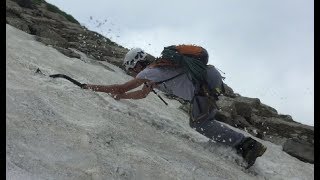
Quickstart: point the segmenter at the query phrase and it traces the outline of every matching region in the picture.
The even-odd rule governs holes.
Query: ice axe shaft
[[[49,75],[49,77],[54,78],[63,78],[68,80],[78,86],[82,88],[85,84],[83,84],[68,76],[64,74],[51,74],[53,75]],[[42,74],[40,75],[45,75],[38,67],[35,73]]]
[[[158,95],[156,91],[152,90],[167,106],[169,104],[159,95]]]
[[[76,85],[82,88],[84,84],[81,83],[77,81],[66,75],[62,74],[52,74],[54,75],[49,75],[49,77],[56,78],[64,78],[70,81]]]
[[[158,96],[167,106],[168,104],[157,92],[153,89],[152,88],[152,92]],[[145,82],[144,84],[148,87],[148,84]]]

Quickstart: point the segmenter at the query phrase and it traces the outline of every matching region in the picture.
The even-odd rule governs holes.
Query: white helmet
[[[122,64],[124,65],[126,70],[128,70],[130,68],[134,68],[137,62],[140,61],[145,61],[145,57],[147,56],[147,52],[146,54],[141,48],[134,48],[130,50],[126,55],[124,59],[124,63]]]

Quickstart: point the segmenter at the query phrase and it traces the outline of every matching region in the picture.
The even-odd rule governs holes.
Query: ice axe
[[[157,92],[153,89],[152,88],[152,92],[158,96],[167,106],[168,104]],[[148,87],[149,87],[147,83],[145,82],[144,84]]]
[[[72,78],[64,74],[51,74],[53,75],[49,75],[49,77],[54,78],[63,78],[68,80],[81,88],[83,88],[84,85],[87,85],[85,84],[83,84]],[[167,105],[169,104],[158,94],[157,93],[157,92],[152,89],[153,93],[154,93]],[[42,74],[44,75],[39,68],[36,71],[36,73]],[[147,87],[149,86],[145,83]]]

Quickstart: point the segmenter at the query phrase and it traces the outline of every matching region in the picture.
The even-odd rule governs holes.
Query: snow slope
[[[241,166],[242,160],[232,149],[213,143],[207,143],[208,139],[189,127],[188,122],[188,115],[178,109],[179,102],[162,97],[169,103],[169,108],[153,94],[142,100],[115,100],[107,94],[81,89],[68,81],[63,79],[52,79],[47,76],[34,73],[38,67],[43,73],[47,74],[63,73],[84,83],[103,84],[122,83],[130,79],[120,68],[106,62],[104,66],[100,66],[84,56],[82,60],[67,57],[52,48],[35,41],[33,36],[16,29],[10,25],[6,25],[7,54],[6,61],[6,124],[7,143],[6,147],[7,179],[94,179],[224,179],[291,179],[308,180],[314,178],[314,165],[301,162],[282,151],[281,147],[265,141],[260,141],[268,147],[264,157],[258,158],[255,165],[247,171]]]

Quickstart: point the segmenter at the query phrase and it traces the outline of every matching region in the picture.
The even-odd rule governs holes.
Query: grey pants
[[[234,147],[239,144],[241,140],[245,137],[244,135],[235,131],[220,123],[215,120],[211,119],[213,120],[208,119],[210,120],[206,120],[199,122],[194,122],[190,121],[190,127],[194,128],[196,131],[214,141],[225,144],[226,145]]]
[[[224,144],[230,146],[234,147],[239,144],[241,140],[245,137],[243,134],[239,133],[220,123],[215,120],[214,121],[215,114],[216,116],[217,109],[209,106],[210,103],[208,97],[204,96],[194,96],[194,98],[192,104],[191,112],[190,117],[190,126],[196,130],[196,131],[214,141],[216,141]],[[207,112],[209,111],[210,113]]]

